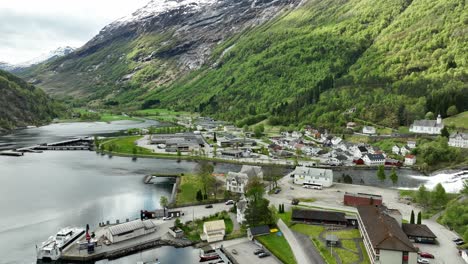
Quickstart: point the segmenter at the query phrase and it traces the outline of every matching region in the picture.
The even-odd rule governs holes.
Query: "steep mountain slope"
[[[11,64],[4,62],[0,62],[0,70],[9,71],[7,72],[17,73],[30,70],[29,68],[38,65],[38,64],[50,62],[56,59],[67,55],[73,52],[75,49],[71,47],[67,46],[65,47],[60,47],[54,50],[27,61],[21,63],[15,64]]]
[[[54,102],[41,90],[29,84],[17,77],[7,72],[0,71],[0,131],[28,125],[37,125],[49,121],[54,117],[57,116],[58,105]]]
[[[468,12],[464,0],[399,0],[391,1],[369,0],[312,0],[306,1],[260,0],[165,0],[163,5],[153,1],[146,7],[109,25],[81,49],[71,55],[42,66],[28,76],[42,81],[41,85],[51,93],[81,95],[93,104],[129,107],[145,107],[158,106],[201,112],[221,118],[249,124],[267,118],[271,124],[318,123],[322,126],[337,127],[354,117],[390,126],[406,125],[429,111],[445,114],[448,107],[454,104],[460,112],[468,109],[467,64],[468,52],[467,48]]]

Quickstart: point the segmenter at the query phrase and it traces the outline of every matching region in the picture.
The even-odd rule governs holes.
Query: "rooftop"
[[[418,252],[403,231],[396,219],[389,215],[388,209],[384,206],[370,206],[357,206],[358,212],[364,226],[363,227],[366,231],[373,247],[377,249],[382,249],[399,251]]]
[[[226,229],[225,228],[225,224],[224,220],[216,220],[214,221],[205,222],[204,225],[204,226],[207,232],[212,232],[222,230]]]
[[[270,232],[269,226],[265,225],[262,226],[252,227],[250,229],[252,235],[254,236],[258,235],[269,234]]]
[[[153,222],[149,220],[142,221],[140,220],[136,220],[128,222],[109,227],[109,230],[112,235],[117,235],[125,233],[144,228],[147,229],[154,228],[155,226]]]
[[[313,210],[293,209],[292,215],[291,218],[294,219],[306,219],[310,220],[327,221],[346,222],[345,213],[339,212]]]
[[[383,154],[369,154],[365,155],[369,158],[369,160],[375,161],[373,160],[385,160],[385,158]]]
[[[407,224],[405,223],[401,225],[404,232],[407,236],[417,237],[432,238],[436,238],[436,236],[426,225],[420,224]]]

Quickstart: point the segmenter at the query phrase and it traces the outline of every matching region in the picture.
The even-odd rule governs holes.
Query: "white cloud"
[[[5,1],[1,0],[0,5],[0,61],[5,61],[11,63],[19,63],[33,58],[62,46],[68,46],[79,47],[96,35],[104,26],[117,19],[132,13],[137,9],[145,5],[150,0],[19,0]]]

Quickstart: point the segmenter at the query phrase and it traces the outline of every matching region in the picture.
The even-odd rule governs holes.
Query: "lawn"
[[[127,136],[125,137],[120,137],[107,140],[101,142],[101,147],[103,146],[106,151],[110,151],[119,153],[128,154],[133,154],[134,149],[136,150],[137,154],[152,154],[151,150],[134,145],[136,141],[142,138],[142,136]]]
[[[176,199],[176,205],[178,206],[197,203],[196,194],[198,191],[203,189],[203,185],[198,175],[190,174],[186,174],[180,177],[180,183]],[[218,199],[224,196],[224,188],[218,188],[217,197]],[[208,201],[204,201],[204,203],[211,201],[215,201],[214,197],[209,194]]]
[[[304,202],[311,203],[316,201],[318,199],[314,198],[299,198],[300,203],[301,202]]]
[[[261,243],[273,254],[284,263],[289,264],[293,264],[297,263],[294,256],[290,246],[282,234],[280,237],[277,232],[269,235],[261,236],[257,237],[257,240]]]
[[[281,213],[282,214],[278,213],[277,212],[277,216],[281,219],[282,219],[284,223],[288,226],[290,226],[291,225],[290,221],[291,223],[291,218],[292,212],[290,211],[287,212]]]
[[[326,229],[322,226],[318,225],[296,224],[291,227],[292,231],[293,230],[300,233],[308,235],[327,263],[332,264],[337,263],[336,259],[333,256],[330,251],[330,248],[326,246],[324,242],[319,239],[319,235]],[[360,234],[358,229],[350,229],[346,230],[341,230],[339,231],[327,232],[337,235],[343,247],[357,252],[357,248],[353,240],[347,240],[354,238],[360,238]],[[357,262],[359,259],[358,255],[341,248],[332,248],[338,255],[342,263],[350,263]],[[364,249],[364,254],[367,254]]]
[[[353,143],[367,143],[369,142],[369,138],[368,136],[358,135],[346,135],[344,140]]]
[[[363,257],[364,257],[362,262],[360,263],[363,264],[370,264],[370,260],[365,247],[362,241],[361,240],[360,245],[361,250],[363,253]]]
[[[166,109],[146,109],[144,110],[139,110],[132,113],[132,115],[139,116],[143,116],[149,119],[152,119],[160,121],[175,122],[183,117],[189,118],[192,117],[196,117],[196,115],[188,112],[182,112],[174,111]]]
[[[452,126],[456,128],[460,128],[463,129],[468,130],[468,111],[465,111],[454,116],[446,118],[443,121],[444,124],[448,126]]]

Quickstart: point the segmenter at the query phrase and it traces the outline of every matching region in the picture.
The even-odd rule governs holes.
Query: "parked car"
[[[427,252],[420,252],[418,253],[420,257],[425,258],[427,258],[434,259],[434,255],[431,254]]]
[[[258,254],[266,252],[262,249],[260,247],[258,250],[257,248],[254,252],[253,251],[254,255],[258,255]]]
[[[281,189],[277,188],[274,192],[274,194],[277,194],[281,192]]]
[[[173,218],[170,216],[166,216],[168,217],[163,217],[162,220],[167,221],[165,220],[170,220]]]
[[[418,258],[417,261],[418,264],[430,264],[429,260],[422,258]]]
[[[459,246],[460,246],[466,243],[462,240],[458,240],[458,241],[454,243]]]
[[[236,249],[232,249],[232,251],[231,252],[236,255],[238,254],[238,253]]]
[[[271,255],[269,252],[264,252],[257,255],[259,256],[257,257],[262,258],[267,257]]]
[[[207,205],[206,204],[205,208],[213,208],[213,205],[211,204]]]
[[[234,203],[234,201],[233,200],[229,200],[224,203],[227,205],[233,205]]]
[[[456,243],[456,242],[463,241],[461,238],[455,238],[451,240]]]
[[[292,200],[291,204],[294,205],[298,205],[300,201],[298,200],[300,199],[295,199],[297,198],[293,199]]]

